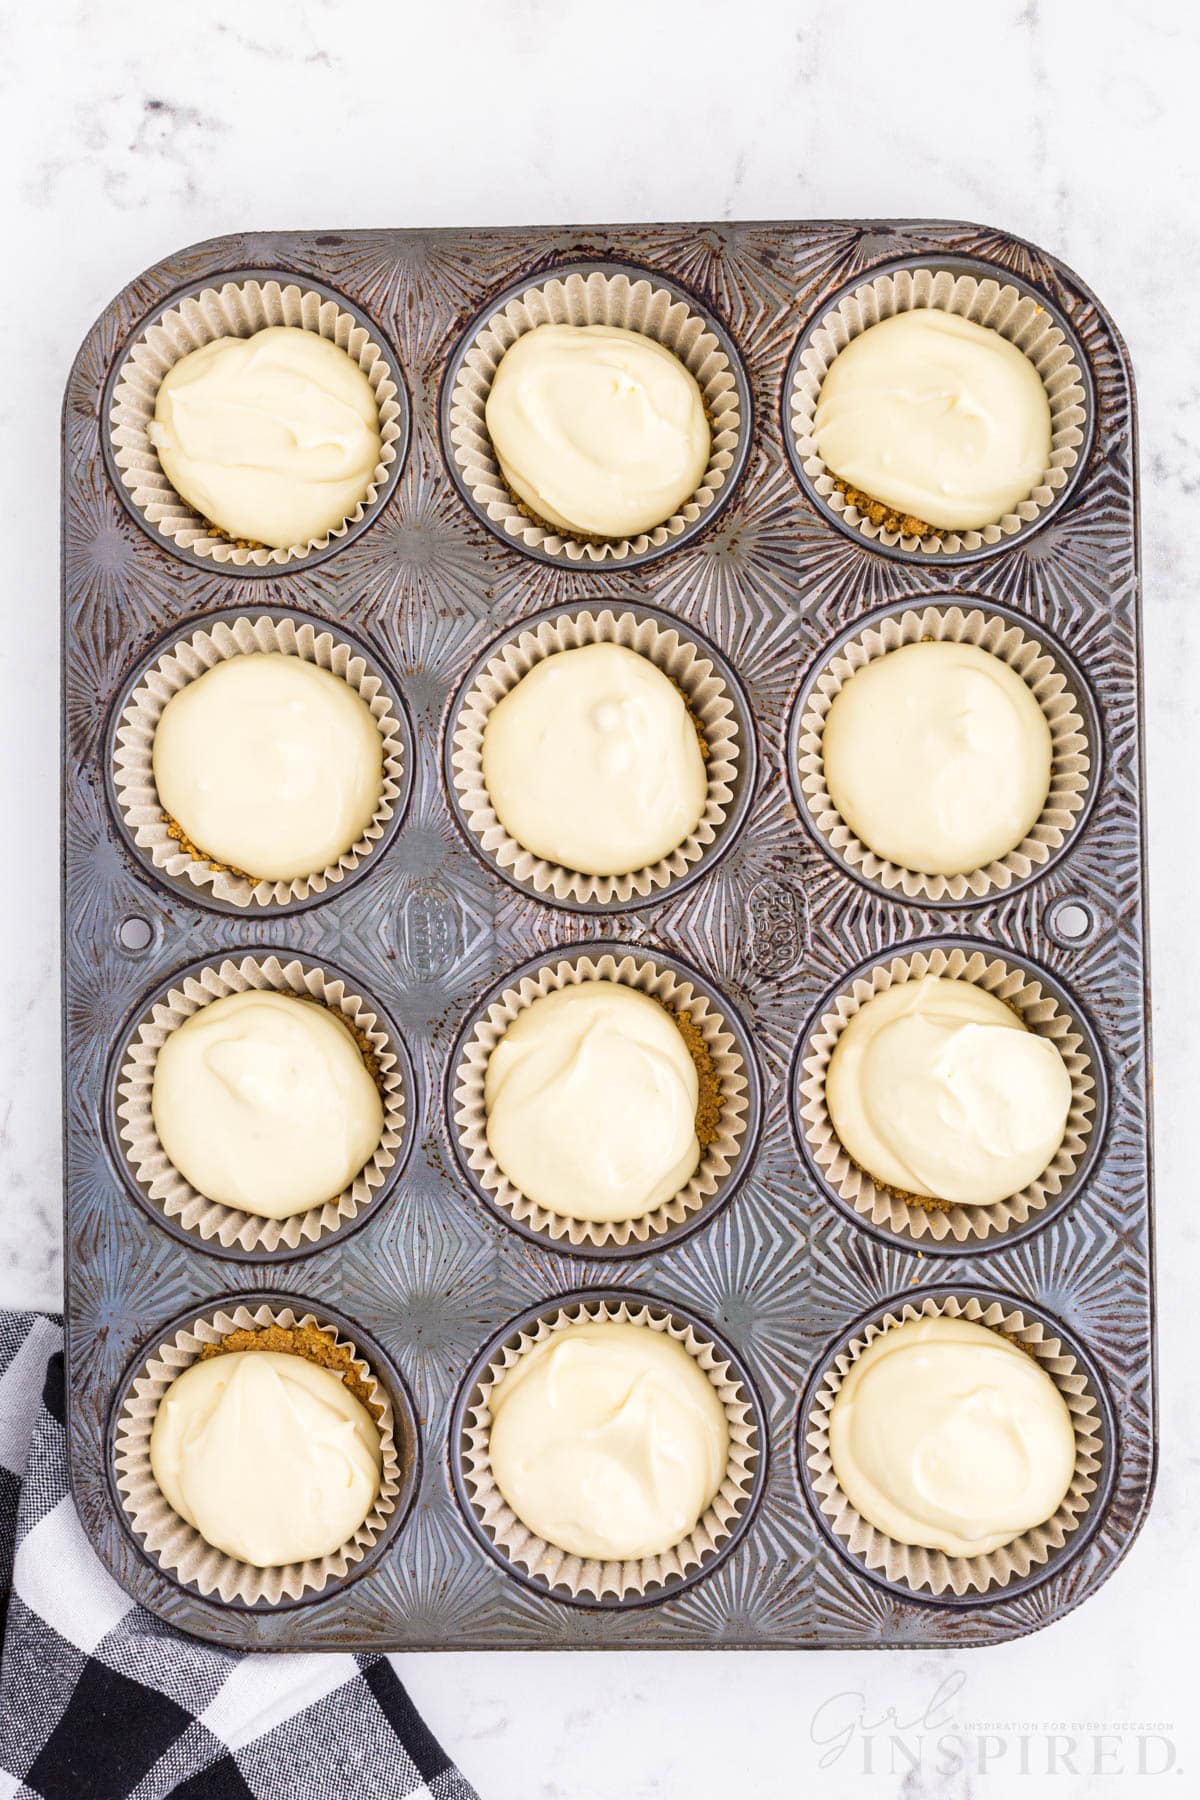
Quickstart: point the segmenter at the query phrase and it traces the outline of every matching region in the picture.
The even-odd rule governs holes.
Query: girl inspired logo
[[[936,1778],[938,1785],[961,1776],[973,1792],[975,1777],[997,1776],[996,1793],[1014,1792],[1012,1779],[1029,1776],[1041,1779],[1058,1775],[1084,1779],[1106,1775],[1147,1776],[1182,1773],[1173,1725],[1156,1722],[1105,1721],[973,1720],[961,1718],[958,1703],[968,1680],[963,1671],[952,1671],[933,1689],[924,1705],[899,1708],[889,1704],[875,1707],[861,1690],[844,1690],[827,1697],[811,1715],[809,1733],[820,1771],[841,1765],[863,1775],[906,1776],[905,1792],[915,1776]]]

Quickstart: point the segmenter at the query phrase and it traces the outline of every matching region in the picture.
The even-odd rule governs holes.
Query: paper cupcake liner
[[[886,616],[837,648],[803,696],[792,763],[808,818],[829,851],[857,874],[905,897],[944,904],[979,899],[1025,880],[1058,852],[1084,812],[1092,779],[1092,753],[1079,701],[1049,650],[1005,617],[976,607],[968,612],[957,605],[933,605]],[[826,781],[823,758],[823,732],[832,703],[849,680],[866,664],[901,647],[927,640],[970,644],[997,656],[1023,679],[1041,708],[1052,738],[1051,786],[1041,814],[1021,843],[1000,858],[966,875],[923,874],[879,856],[860,840],[835,809]]]
[[[504,1559],[551,1590],[566,1589],[574,1599],[587,1595],[629,1600],[678,1581],[711,1561],[730,1538],[750,1503],[760,1448],[751,1395],[718,1347],[667,1308],[641,1302],[580,1301],[549,1312],[499,1347],[468,1399],[458,1451],[466,1496],[489,1540]],[[729,1431],[729,1459],[721,1487],[691,1534],[671,1549],[655,1557],[625,1561],[587,1559],[568,1553],[534,1534],[519,1520],[498,1489],[490,1466],[490,1397],[500,1379],[529,1350],[558,1331],[583,1321],[632,1323],[667,1333],[681,1343],[710,1379],[724,1407]]]
[[[606,607],[530,621],[498,648],[458,701],[451,729],[449,773],[462,822],[488,860],[546,900],[578,905],[632,905],[687,873],[709,850],[723,830],[733,803],[739,767],[749,754],[730,689],[710,655],[673,624],[628,611],[616,614]],[[555,653],[596,643],[614,643],[643,655],[673,681],[684,697],[706,745],[707,794],[704,812],[689,838],[657,862],[625,875],[592,876],[539,858],[509,835],[497,816],[483,779],[483,737],[490,711],[538,662]]]
[[[129,503],[158,537],[179,550],[235,568],[279,568],[325,550],[359,524],[398,469],[407,430],[406,404],[400,379],[389,354],[361,321],[324,292],[276,280],[250,278],[203,289],[181,299],[156,318],[126,351],[115,380],[109,413],[110,451]],[[244,338],[273,325],[311,330],[345,351],[368,379],[378,405],[381,455],[363,499],[335,530],[302,544],[280,549],[233,540],[186,504],[167,479],[149,434],[159,388],[168,370],[193,351],[223,336]]]
[[[215,899],[236,907],[266,909],[320,896],[358,869],[386,832],[411,773],[405,766],[402,724],[391,697],[358,650],[305,620],[246,616],[216,622],[176,639],[141,676],[116,724],[112,753],[112,775],[115,798],[131,838],[157,872],[207,891]],[[160,803],[153,775],[153,739],[164,708],[178,691],[216,665],[240,654],[281,653],[298,657],[345,680],[367,705],[383,738],[382,788],[376,810],[361,836],[332,864],[310,875],[284,880],[256,880],[207,858],[184,841]]]
[[[370,1002],[348,989],[343,980],[303,960],[248,956],[212,964],[184,977],[133,1026],[118,1062],[116,1111],[120,1144],[137,1187],[158,1212],[201,1240],[249,1252],[287,1255],[348,1223],[373,1202],[400,1156],[412,1103],[404,1088],[400,1055]],[[300,996],[325,1005],[348,1024],[361,1048],[368,1047],[384,1108],[383,1133],[375,1152],[342,1194],[283,1220],[266,1218],[214,1201],[199,1193],[170,1161],[156,1131],[152,1113],[152,1090],[158,1051],[169,1035],[210,1001],[253,988]]]
[[[619,562],[668,546],[704,518],[733,477],[744,453],[743,433],[749,429],[730,346],[699,307],[647,276],[631,279],[628,273],[569,271],[506,298],[477,326],[453,378],[449,404],[449,451],[462,485],[480,516],[517,544],[548,557],[575,563]],[[556,527],[538,520],[510,490],[500,470],[486,425],[485,407],[500,360],[519,336],[545,324],[608,325],[641,333],[670,349],[697,379],[712,433],[709,462],[697,490],[671,518],[647,531],[622,539],[563,535]]]
[[[250,1606],[295,1601],[345,1576],[372,1548],[394,1513],[417,1446],[402,1441],[409,1423],[402,1417],[399,1432],[391,1395],[352,1341],[313,1313],[264,1304],[234,1305],[197,1319],[158,1346],[131,1385],[116,1421],[114,1453],[117,1490],[134,1532],[162,1571],[206,1595]],[[154,1479],[150,1459],[150,1438],[159,1403],[174,1380],[200,1357],[203,1347],[220,1342],[234,1332],[279,1326],[290,1331],[307,1325],[314,1326],[335,1345],[348,1350],[356,1373],[370,1391],[368,1402],[380,1433],[382,1460],[381,1486],[373,1507],[351,1540],[329,1556],[260,1570],[213,1547],[170,1506]]]
[[[595,956],[580,951],[545,964],[506,989],[487,1007],[462,1049],[455,1072],[453,1088],[454,1124],[468,1165],[492,1200],[514,1219],[565,1247],[620,1248],[652,1244],[652,1240],[696,1214],[729,1180],[739,1161],[750,1117],[751,1095],[747,1069],[735,1038],[715,1004],[689,979],[644,952],[608,952]],[[643,1218],[630,1221],[594,1222],[561,1217],[534,1202],[512,1184],[497,1163],[487,1143],[484,1089],[487,1066],[493,1049],[521,1012],[536,1000],[562,988],[592,980],[616,981],[655,998],[670,1011],[690,1018],[706,1048],[720,1095],[720,1119],[693,1176],[679,1192]]]
[[[849,1551],[870,1570],[893,1582],[937,1595],[981,1592],[1027,1576],[1062,1546],[1083,1521],[1097,1490],[1103,1456],[1103,1433],[1099,1405],[1077,1360],[1037,1319],[1020,1310],[964,1295],[899,1302],[880,1319],[866,1326],[835,1357],[821,1379],[803,1431],[802,1452],[820,1510]],[[834,1402],[847,1373],[866,1347],[886,1330],[909,1320],[942,1315],[980,1323],[1012,1339],[1033,1355],[1054,1381],[1071,1413],[1076,1439],[1076,1468],[1067,1496],[1050,1519],[989,1554],[966,1558],[931,1549],[902,1545],[873,1526],[854,1508],[836,1480],[829,1445],[829,1424]]]
[[[1003,283],[944,268],[918,268],[877,275],[832,306],[804,343],[795,365],[789,401],[794,446],[798,462],[816,495],[849,526],[871,542],[928,557],[957,554],[997,545],[1038,518],[1065,489],[1078,462],[1088,429],[1088,387],[1075,346],[1036,296],[1017,287],[1006,270]],[[822,460],[812,431],[819,391],[834,359],[850,341],[875,324],[898,313],[929,307],[954,313],[997,331],[1024,352],[1044,382],[1051,413],[1050,460],[1030,495],[1001,520],[980,529],[906,534],[897,512],[879,503],[861,511]]]
[[[798,1123],[816,1168],[831,1188],[872,1224],[937,1244],[988,1239],[1019,1225],[1047,1206],[1071,1178],[1086,1154],[1096,1123],[1097,1079],[1083,1033],[1034,975],[995,955],[956,946],[918,951],[881,962],[850,981],[823,1013],[804,1044],[797,1095]],[[869,999],[898,982],[920,979],[928,975],[971,981],[1011,1006],[1028,1028],[1055,1042],[1071,1080],[1071,1102],[1063,1141],[1044,1173],[1016,1195],[989,1205],[972,1206],[907,1197],[878,1183],[848,1156],[836,1134],[826,1101],[826,1076],[836,1043],[847,1023]]]

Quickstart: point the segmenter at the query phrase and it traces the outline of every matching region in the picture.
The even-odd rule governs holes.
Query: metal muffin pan
[[[1051,255],[999,231],[948,222],[853,222],[244,234],[182,250],[137,278],[108,307],[81,347],[68,383],[63,422],[64,1079],[69,1440],[72,1490],[87,1531],[118,1582],[173,1625],[234,1648],[338,1649],[964,1646],[1003,1641],[1057,1618],[1097,1588],[1124,1554],[1147,1511],[1156,1454],[1136,444],[1133,378],[1118,332],[1086,287]],[[835,1205],[798,1147],[790,1106],[793,1062],[819,1002],[861,965],[908,946],[954,939],[1037,965],[1092,1027],[1108,1099],[1085,1178],[1021,1230],[933,1256]],[[523,966],[598,938],[693,968],[745,1027],[762,1120],[735,1182],[678,1233],[611,1257],[565,1250],[485,1205],[461,1167],[445,1096],[463,1020]],[[498,1562],[460,1501],[456,1420],[484,1349],[578,1291],[637,1294],[708,1329],[745,1370],[763,1425],[761,1489],[734,1541],[698,1573],[637,1605],[564,1602]],[[418,1494],[371,1564],[299,1605],[243,1610],[199,1597],[156,1568],[129,1532],[112,1477],[110,1427],[122,1390],[175,1323],[267,1287],[373,1343],[411,1392],[422,1451]],[[886,606],[946,601],[1007,609],[1079,667],[1104,756],[1092,803],[1059,855],[1006,893],[936,907],[877,891],[827,854],[798,816],[788,764],[789,727],[804,680],[842,634]],[[460,827],[444,772],[444,741],[465,676],[497,641],[551,608],[650,608],[713,646],[743,693],[757,742],[740,821],[696,871],[605,917],[543,901],[500,876]],[[956,1601],[891,1586],[843,1553],[815,1511],[797,1453],[806,1389],[860,1320],[940,1289],[1006,1297],[1059,1332],[1104,1394],[1109,1460],[1093,1510],[1052,1562],[1019,1584]],[[264,1261],[213,1254],[134,1199],[109,1127],[112,1057],[152,995],[187,967],[244,949],[330,965],[382,1006],[412,1060],[412,1148],[401,1176],[333,1239]],[[696,528],[644,559],[576,567],[535,557],[483,524],[458,490],[442,433],[445,380],[474,322],[511,290],[577,265],[637,267],[675,286],[723,327],[749,392],[746,463]],[[900,262],[1009,275],[1059,314],[1078,345],[1092,389],[1093,436],[1070,487],[1032,528],[957,566],[850,539],[809,497],[791,462],[787,375],[802,337],[840,291]],[[297,908],[231,909],[161,877],[128,842],[110,793],[111,719],[152,649],[210,615],[277,610],[352,637],[400,699],[410,732],[412,779],[403,818],[350,878]],[[394,353],[412,414],[407,455],[370,519],[317,556],[263,572],[180,555],[135,523],[108,465],[105,398],[113,372],[147,318],[182,294],[249,270],[272,270],[333,292]]]

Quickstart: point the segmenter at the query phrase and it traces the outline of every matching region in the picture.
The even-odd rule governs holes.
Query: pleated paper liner
[[[830,1188],[873,1225],[902,1234],[918,1242],[949,1247],[996,1238],[1025,1222],[1054,1201],[1088,1159],[1098,1127],[1101,1072],[1088,1029],[1057,1000],[1034,971],[991,951],[955,945],[945,948],[935,946],[880,960],[849,980],[809,1029],[801,1049],[794,1096],[798,1127],[817,1172]],[[975,1206],[910,1197],[881,1185],[849,1158],[838,1138],[826,1102],[826,1076],[836,1043],[847,1023],[872,997],[897,983],[928,976],[971,981],[1006,1003],[1029,1029],[1055,1042],[1071,1080],[1071,1099],[1064,1139],[1045,1171],[1017,1195],[991,1204]]]
[[[115,724],[111,769],[114,799],[133,842],[154,870],[232,907],[265,910],[322,896],[356,872],[384,837],[394,816],[401,810],[413,776],[406,756],[405,727],[396,701],[356,647],[306,619],[264,616],[233,616],[181,634],[143,672]],[[359,838],[334,863],[309,875],[283,880],[263,880],[216,862],[186,840],[160,804],[153,773],[153,742],[159,719],[172,696],[219,663],[240,655],[257,653],[291,654],[346,681],[368,707],[381,733],[383,754],[382,786],[375,812]]]
[[[734,828],[737,794],[748,790],[754,751],[748,712],[706,647],[691,639],[686,628],[642,610],[617,612],[599,606],[530,620],[499,645],[456,702],[450,730],[447,770],[459,816],[481,853],[501,871],[552,904],[614,906],[635,905],[689,873]],[[630,874],[593,876],[544,860],[523,847],[507,832],[497,816],[483,778],[483,737],[491,710],[540,661],[553,654],[596,643],[615,643],[646,657],[680,689],[702,737],[706,754],[707,793],[704,811],[693,832],[667,856]]]
[[[500,1343],[466,1399],[461,1435],[451,1450],[458,1460],[464,1500],[499,1558],[552,1592],[560,1590],[571,1598],[634,1602],[675,1584],[709,1564],[742,1524],[754,1499],[756,1468],[762,1453],[760,1430],[751,1393],[719,1346],[704,1335],[702,1327],[664,1307],[638,1298],[589,1300],[581,1296],[547,1312]],[[568,1326],[586,1321],[632,1323],[668,1333],[688,1351],[711,1381],[725,1409],[729,1438],[729,1458],[721,1487],[691,1534],[670,1550],[654,1557],[628,1561],[604,1561],[572,1555],[532,1533],[516,1516],[498,1489],[489,1463],[490,1396],[505,1373],[535,1345]]]
[[[1080,699],[1045,643],[1000,611],[943,604],[884,614],[848,641],[841,641],[800,695],[789,751],[794,786],[798,785],[797,801],[826,850],[854,872],[900,898],[944,904],[982,899],[1026,880],[1056,856],[1084,816],[1096,783],[1096,759]],[[1039,704],[1050,732],[1052,749],[1051,783],[1043,810],[1025,838],[1009,852],[985,866],[963,875],[924,874],[879,856],[861,841],[837,811],[827,787],[823,758],[823,732],[833,701],[854,675],[868,663],[899,648],[927,640],[970,644],[998,657],[1022,678]]]
[[[731,342],[716,321],[693,300],[651,274],[586,266],[566,271],[502,297],[473,332],[451,373],[445,429],[448,455],[462,491],[477,515],[501,536],[542,557],[577,564],[621,563],[675,546],[701,527],[732,485],[744,461],[748,443],[748,389]],[[510,490],[499,468],[485,420],[485,406],[501,359],[517,338],[543,324],[607,325],[641,333],[671,350],[698,381],[712,435],[709,462],[697,490],[669,519],[632,537],[617,539],[564,535],[559,528],[538,519]]]
[[[692,974],[648,952],[594,946],[594,955],[583,949],[550,957],[501,992],[482,1012],[458,1052],[454,1070],[452,1104],[460,1154],[489,1199],[511,1218],[563,1248],[626,1249],[654,1248],[654,1240],[698,1214],[739,1179],[757,1119],[757,1087],[747,1062],[748,1046],[742,1028],[732,1029],[715,991],[706,991]],[[698,1064],[703,1102],[706,1072],[715,1087],[720,1109],[711,1141],[702,1145],[701,1161],[685,1187],[646,1216],[632,1221],[599,1222],[565,1218],[542,1207],[518,1190],[501,1170],[487,1144],[484,1087],[488,1061],[496,1045],[523,1010],[539,998],[562,988],[591,980],[617,981],[658,1000],[668,1011],[689,1019],[706,1056],[707,1072]]]
[[[787,402],[794,457],[813,493],[848,528],[873,544],[929,558],[997,547],[1038,520],[1065,493],[1084,454],[1091,428],[1089,386],[1082,354],[1036,293],[1027,289],[1007,270],[997,271],[1001,279],[933,266],[879,274],[836,301],[801,342],[793,361]],[[976,530],[905,532],[911,522],[880,503],[860,506],[822,461],[812,429],[820,389],[833,361],[848,343],[875,324],[898,313],[929,307],[954,313],[999,332],[1029,357],[1045,386],[1051,417],[1051,446],[1048,464],[1028,497],[998,521]]]
[[[865,1568],[918,1593],[961,1596],[997,1588],[1032,1574],[1066,1543],[1083,1522],[1097,1492],[1104,1457],[1103,1424],[1098,1400],[1079,1361],[1032,1312],[963,1294],[895,1302],[880,1318],[862,1328],[833,1358],[817,1383],[812,1405],[801,1427],[800,1451],[816,1502],[838,1539]],[[1050,1519],[989,1554],[967,1558],[898,1543],[861,1517],[838,1484],[829,1450],[829,1422],[836,1396],[850,1368],[867,1346],[884,1331],[912,1319],[941,1315],[969,1320],[1002,1333],[1029,1352],[1053,1380],[1072,1414],[1076,1444],[1076,1470],[1064,1501]]]
[[[287,1256],[346,1226],[375,1201],[407,1153],[415,1097],[406,1090],[407,1053],[386,1027],[375,1005],[349,988],[344,979],[304,959],[264,955],[216,960],[184,975],[135,1022],[117,1059],[116,1112],[120,1151],[144,1200],[157,1212],[202,1243],[269,1256]],[[152,1111],[153,1082],[158,1052],[169,1035],[204,1006],[217,999],[252,989],[291,994],[325,1006],[347,1025],[379,1087],[384,1111],[383,1136],[371,1157],[342,1193],[286,1219],[265,1218],[212,1200],[199,1193],[170,1162],[155,1128]]]
[[[109,455],[126,502],[152,535],[176,550],[233,570],[273,570],[313,558],[357,533],[395,482],[404,456],[409,428],[407,400],[395,358],[366,320],[329,291],[263,275],[207,286],[176,300],[149,324],[126,350],[112,383],[108,417]],[[378,408],[381,455],[362,500],[332,532],[285,549],[236,541],[189,506],[169,483],[149,435],[159,388],[169,369],[195,350],[223,336],[245,338],[274,325],[309,329],[345,351],[370,382]]]
[[[232,1298],[206,1316],[199,1316],[158,1346],[129,1387],[115,1423],[114,1455],[117,1493],[134,1533],[161,1570],[206,1596],[246,1606],[294,1602],[348,1576],[375,1545],[413,1484],[418,1458],[416,1424],[402,1390],[393,1395],[351,1338],[317,1314],[283,1304],[241,1303]],[[275,1325],[291,1332],[314,1326],[347,1356],[380,1432],[382,1459],[381,1489],[369,1514],[352,1538],[330,1556],[260,1570],[211,1546],[171,1507],[155,1481],[150,1462],[150,1437],[159,1403],[175,1378],[200,1358],[203,1349],[241,1331],[260,1331]]]

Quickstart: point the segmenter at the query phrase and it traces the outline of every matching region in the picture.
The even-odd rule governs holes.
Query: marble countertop
[[[1200,1428],[1189,1333],[1200,1252],[1188,1134],[1200,1069],[1195,1007],[1175,967],[1200,887],[1195,791],[1200,755],[1200,615],[1191,532],[1200,527],[1200,318],[1188,289],[1200,266],[1199,16],[1188,0],[1133,11],[1108,0],[1084,8],[1046,0],[917,0],[903,12],[873,0],[846,15],[808,0],[695,0],[687,10],[614,0],[601,9],[545,0],[363,8],[331,0],[213,0],[203,13],[65,0],[52,13],[5,0],[0,87],[0,196],[10,261],[8,359],[0,396],[0,471],[10,504],[0,587],[3,816],[20,859],[0,898],[9,961],[0,1019],[0,1305],[60,1304],[57,767],[57,465],[60,392],[77,343],[110,296],[138,269],[184,243],[233,229],[622,219],[948,216],[1002,225],[1054,249],[1099,292],[1129,340],[1140,387],[1157,1082],[1162,1467],[1152,1519],[1122,1568],[1088,1605],[1047,1632],[991,1651],[970,1653],[452,1656],[396,1659],[415,1701],[487,1800],[678,1800],[756,1790],[790,1796],[1124,1795],[1150,1789],[1161,1766],[1198,1780],[1200,1731],[1187,1664],[1198,1592],[1191,1498]]]

